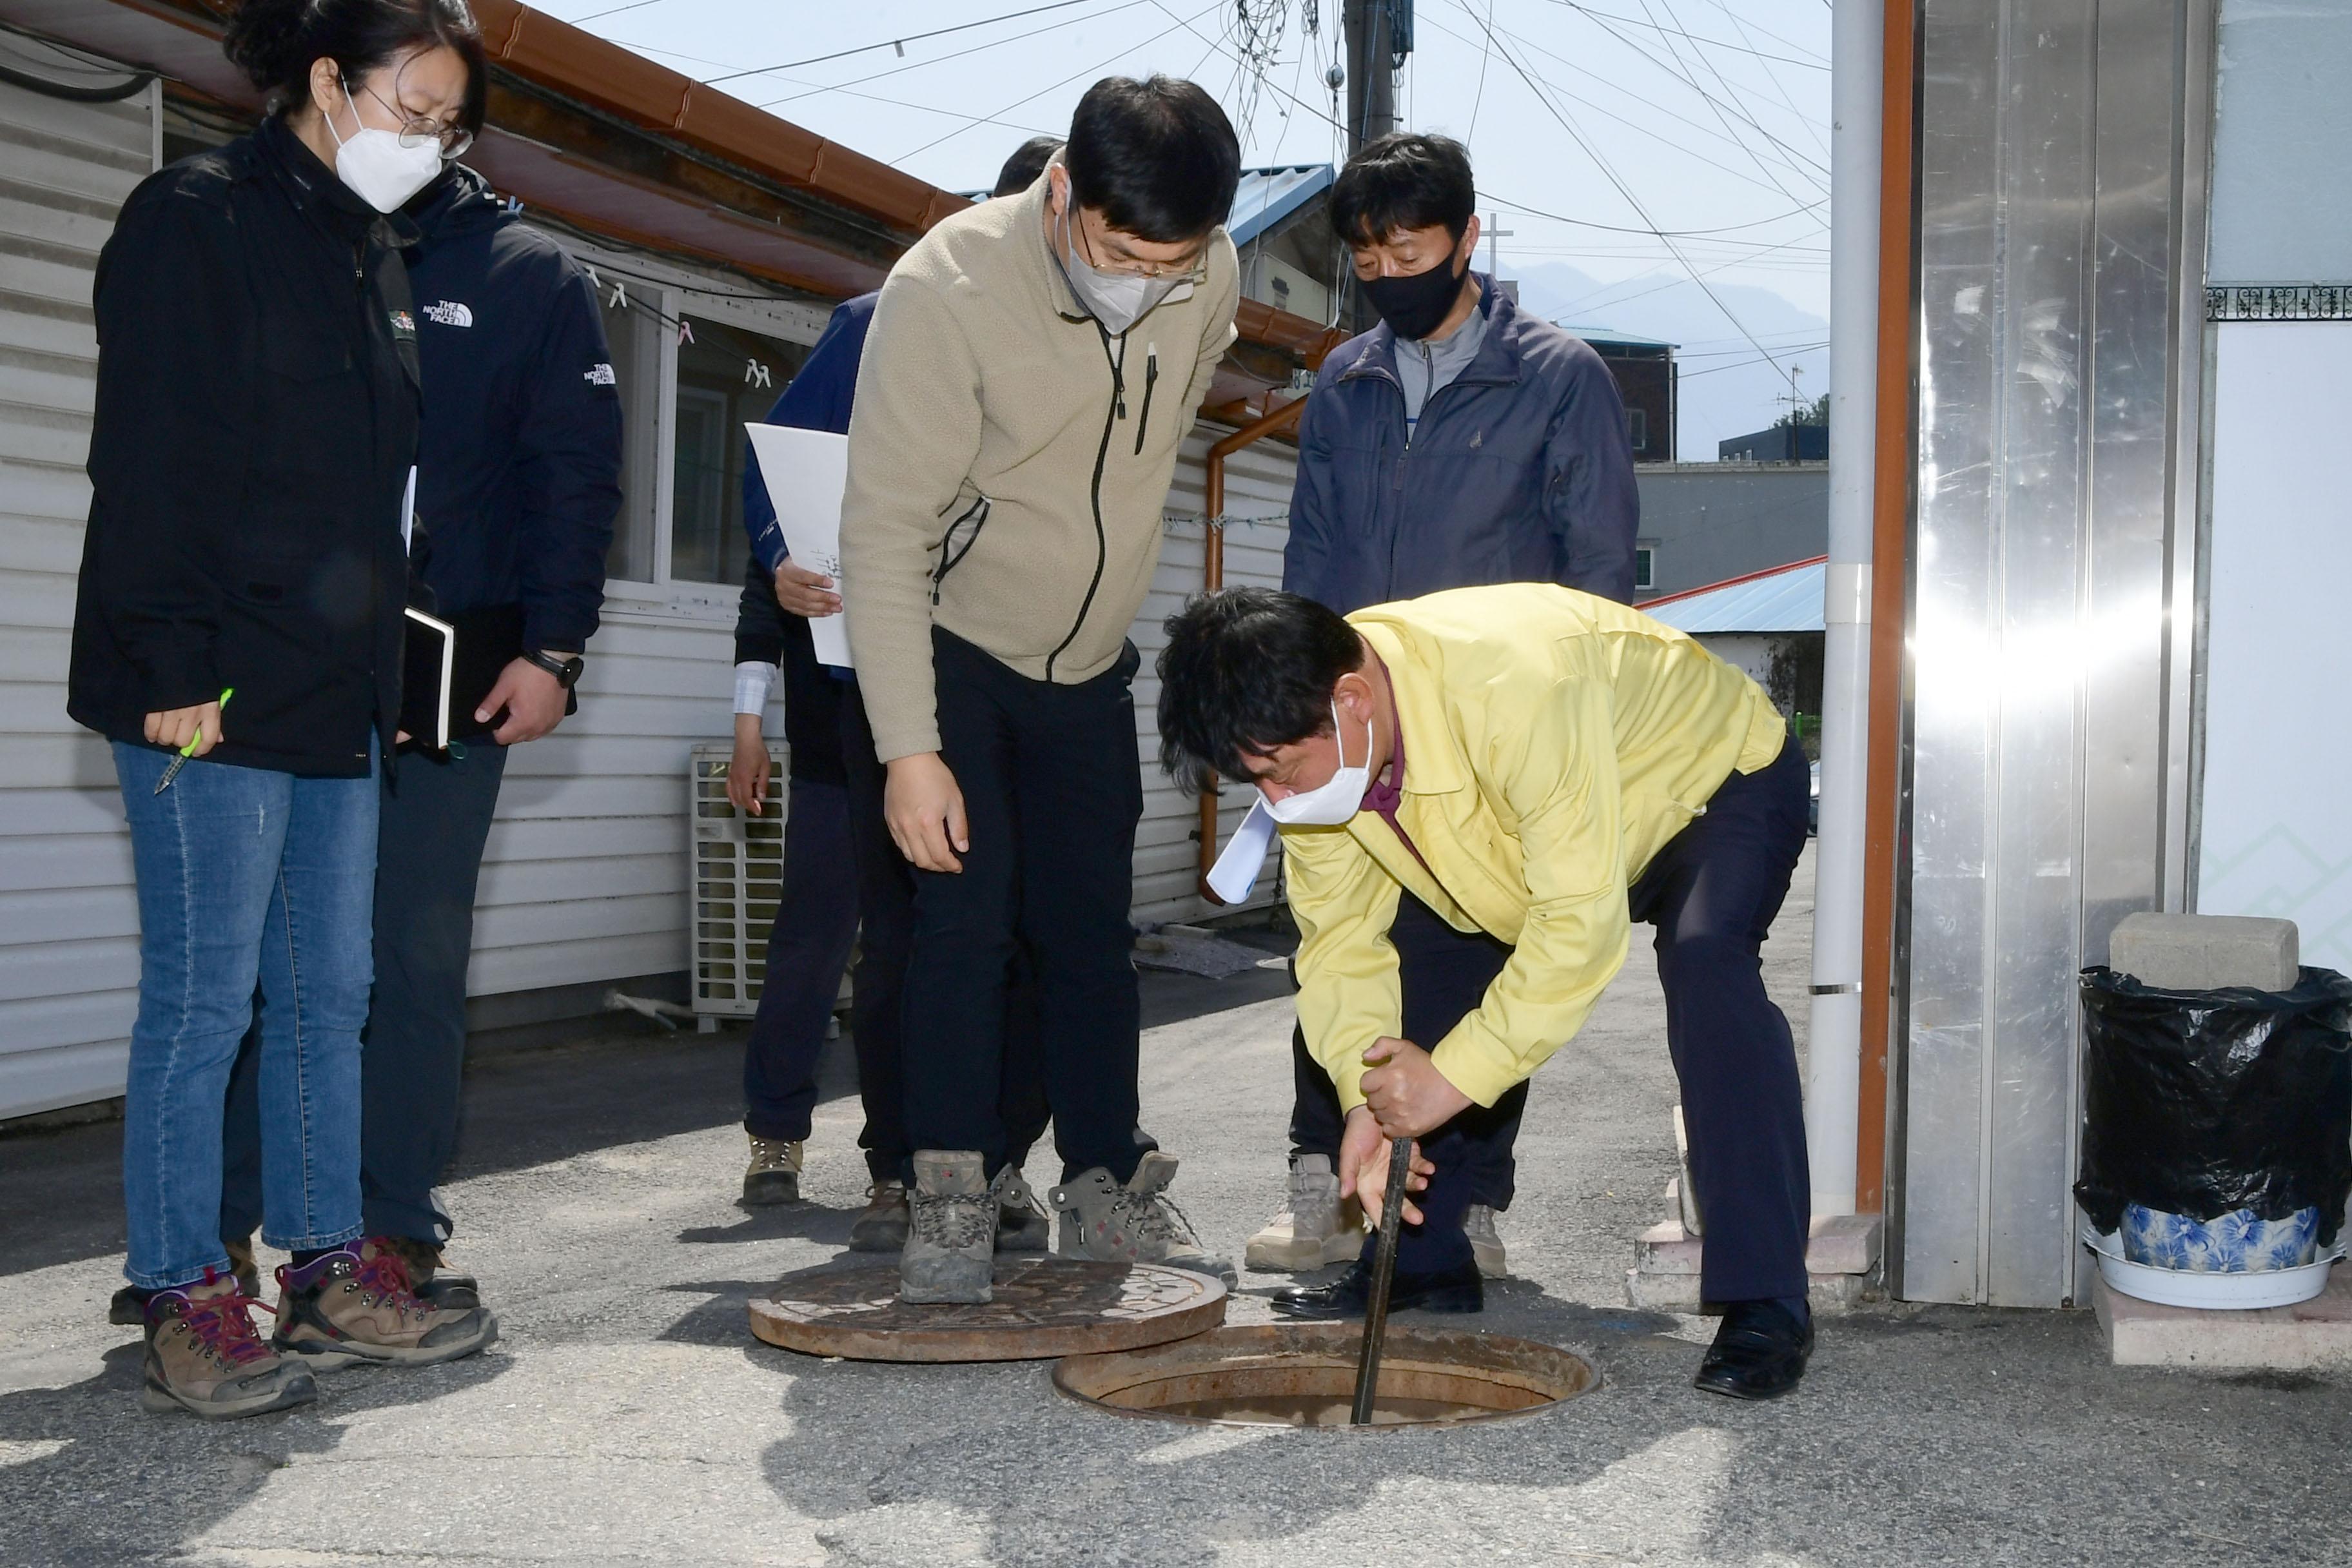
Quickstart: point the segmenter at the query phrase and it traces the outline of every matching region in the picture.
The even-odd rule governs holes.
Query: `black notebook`
[[[504,709],[482,722],[474,715],[508,665],[523,654],[524,614],[519,604],[478,607],[442,619],[414,608],[407,609],[401,728],[421,745],[445,752],[452,742],[488,735],[505,720]],[[577,696],[567,693],[567,714],[577,710]]]

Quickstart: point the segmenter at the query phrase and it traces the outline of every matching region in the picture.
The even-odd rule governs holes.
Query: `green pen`
[[[185,764],[194,753],[203,738],[203,733],[200,725],[197,733],[180,751],[161,777],[152,793],[159,795],[172,784]],[[234,687],[224,689],[218,700],[218,709],[225,710],[234,694]]]

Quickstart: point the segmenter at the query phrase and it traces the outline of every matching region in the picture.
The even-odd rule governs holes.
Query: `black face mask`
[[[1377,312],[1400,339],[1420,340],[1435,331],[1454,306],[1461,291],[1463,274],[1454,270],[1451,254],[1434,267],[1420,273],[1360,280],[1359,284]]]

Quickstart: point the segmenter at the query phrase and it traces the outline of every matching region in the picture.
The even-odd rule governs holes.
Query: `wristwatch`
[[[579,655],[561,656],[542,650],[526,650],[521,654],[524,658],[554,677],[565,690],[572,689],[584,669],[584,659]]]

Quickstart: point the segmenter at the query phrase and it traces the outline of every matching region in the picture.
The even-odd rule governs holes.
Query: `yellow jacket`
[[[1757,684],[1680,632],[1612,602],[1559,586],[1515,584],[1461,589],[1362,610],[1348,617],[1387,667],[1407,758],[1398,820],[1429,866],[1426,871],[1381,816],[1361,811],[1346,826],[1283,828],[1290,904],[1300,927],[1297,1007],[1307,1039],[1349,1110],[1360,1103],[1363,1050],[1402,1029],[1397,955],[1387,936],[1403,887],[1459,931],[1484,930],[1515,949],[1479,1007],[1432,1048],[1435,1064],[1450,1083],[1488,1106],[1574,1035],[1627,955],[1629,887],[1734,771],[1751,773],[1772,762],[1787,738],[1787,723]]]

